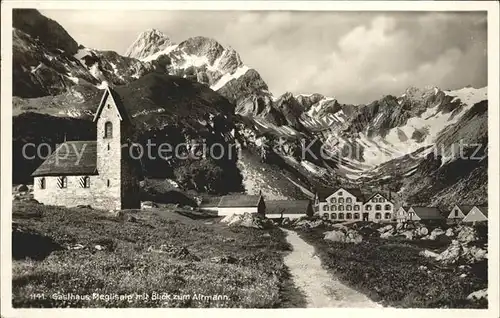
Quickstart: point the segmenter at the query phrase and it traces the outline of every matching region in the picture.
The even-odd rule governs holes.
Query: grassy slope
[[[192,307],[287,307],[304,305],[304,298],[293,285],[283,261],[283,254],[290,249],[281,231],[276,228],[265,230],[228,227],[208,219],[195,220],[167,210],[147,211],[127,211],[124,216],[116,217],[86,209],[70,209],[15,202],[13,214],[13,307]],[[216,301],[186,300],[146,301],[134,299],[130,302],[115,300],[68,301],[54,300],[52,294],[139,294],[152,292],[182,295],[227,295],[230,300]],[[34,293],[45,293],[45,299],[33,299],[29,297]],[[213,257],[226,257],[230,263],[213,261]],[[71,250],[66,247],[82,244],[84,249]],[[104,246],[103,250],[94,249],[96,245]]]
[[[487,288],[487,261],[482,261],[473,265],[470,269],[461,269],[456,265],[444,265],[418,254],[425,248],[437,251],[444,250],[447,242],[431,241],[399,241],[376,238],[365,238],[359,245],[323,240],[325,228],[317,228],[311,230],[299,231],[300,236],[315,247],[317,253],[325,267],[346,284],[363,292],[374,300],[392,307],[415,308],[487,308],[487,302],[483,300],[476,302],[466,300],[467,295],[477,290]],[[461,278],[461,273],[467,273],[467,277]],[[419,269],[419,266],[427,266],[425,270]]]

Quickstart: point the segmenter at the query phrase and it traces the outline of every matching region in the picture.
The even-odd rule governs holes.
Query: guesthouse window
[[[391,213],[385,213],[385,219],[391,219]]]
[[[344,203],[344,199],[343,198],[339,198],[338,202],[340,203]]]
[[[352,203],[352,198],[348,197],[347,199],[346,197],[346,203]]]
[[[360,214],[358,213],[354,213],[354,219],[360,219]]]
[[[331,203],[336,203],[336,198],[332,198],[331,201]]]
[[[323,216],[324,219],[328,219],[329,217],[328,213],[324,213]]]
[[[324,205],[323,207],[323,211],[329,211],[329,206],[328,205]]]
[[[90,188],[90,178],[89,176],[85,176],[80,178],[80,186],[83,188]]]
[[[62,176],[58,178],[58,187],[61,188],[67,188],[67,177],[63,176]]]
[[[381,213],[376,213],[375,216],[376,219],[381,219],[382,217]]]
[[[374,203],[378,202],[378,199],[376,198],[374,198],[373,197],[372,202],[376,202]]]
[[[46,179],[44,178],[40,178],[39,181],[39,189],[45,189],[46,187]]]
[[[106,121],[105,126],[104,138],[112,138],[113,132],[113,127],[111,122],[107,122]]]
[[[375,210],[377,211],[380,211],[382,208],[380,204],[378,204],[375,206]]]
[[[344,219],[344,213],[339,213],[338,215],[338,219]]]
[[[346,215],[346,219],[352,219],[352,214],[351,213],[347,213]]]
[[[455,210],[454,212],[454,216],[457,217],[458,217],[458,210]]]
[[[372,206],[370,205],[366,205],[365,208],[367,211],[371,211],[372,210]]]
[[[340,205],[338,208],[338,211],[344,211],[344,206]]]
[[[360,210],[360,206],[359,205],[355,205],[354,208],[355,211],[359,211]]]
[[[331,219],[336,219],[337,217],[336,213],[331,213]]]
[[[351,205],[347,205],[346,208],[347,211],[351,211],[352,210],[352,206]]]
[[[340,196],[344,195],[343,194],[342,191],[338,192],[339,197]]]
[[[385,210],[391,210],[391,206],[388,204],[385,205]]]
[[[337,209],[335,205],[332,205],[331,207],[331,211],[336,211]]]
[[[380,202],[382,203],[386,201],[385,200],[384,198],[380,198],[379,201]]]

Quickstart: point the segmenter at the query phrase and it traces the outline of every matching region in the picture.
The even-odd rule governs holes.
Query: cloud
[[[436,85],[444,89],[461,87],[466,85],[485,86],[487,81],[486,30],[486,14],[481,12],[361,12],[253,11],[144,11],[140,12],[122,11],[44,11],[43,13],[61,23],[78,42],[90,47],[115,50],[122,54],[135,39],[139,33],[148,28],[158,28],[177,42],[196,35],[212,37],[225,46],[230,46],[240,53],[243,62],[257,70],[275,95],[290,91],[294,93],[321,93],[328,96],[335,96],[342,103],[367,103],[386,94],[400,95],[409,86]]]

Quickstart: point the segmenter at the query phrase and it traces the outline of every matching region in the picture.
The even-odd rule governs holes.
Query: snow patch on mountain
[[[225,84],[234,79],[238,79],[239,77],[244,75],[250,68],[244,65],[244,66],[239,67],[235,72],[231,74],[227,73],[225,74],[219,79],[217,83],[211,86],[212,90],[216,91],[225,85]]]

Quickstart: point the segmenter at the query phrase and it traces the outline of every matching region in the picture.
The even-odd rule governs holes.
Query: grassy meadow
[[[264,230],[240,227],[231,227],[218,223],[218,219],[206,218],[202,215],[173,209],[130,210],[116,215],[84,208],[62,208],[23,202],[14,202],[13,213],[13,308],[36,307],[219,307],[268,308],[304,306],[304,297],[293,285],[288,270],[283,263],[283,256],[292,248],[286,243],[284,233],[275,227]]]

